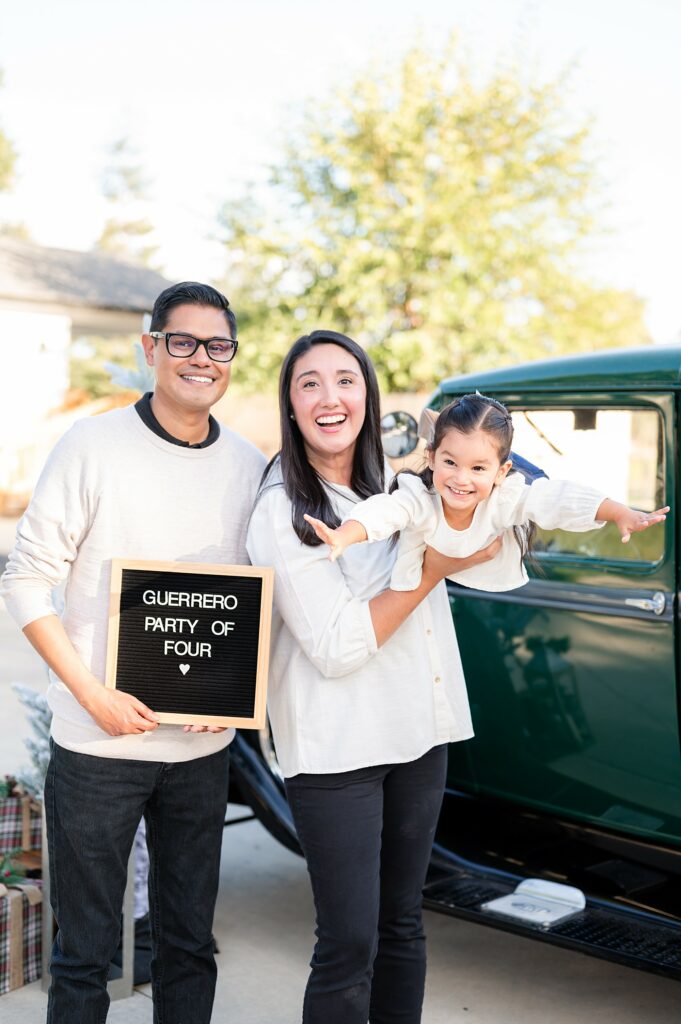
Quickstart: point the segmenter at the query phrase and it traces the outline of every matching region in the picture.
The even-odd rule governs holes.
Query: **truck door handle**
[[[665,594],[660,591],[655,591],[651,598],[626,598],[624,602],[626,606],[634,607],[646,611],[652,612],[656,615],[662,615],[665,610],[666,604]]]

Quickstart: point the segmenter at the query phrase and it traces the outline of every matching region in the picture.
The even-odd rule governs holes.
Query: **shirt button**
[[[432,634],[432,629],[428,628],[426,630],[426,634],[427,636],[431,636]]]
[[[439,675],[434,677],[434,682],[437,684],[441,682],[441,678]]]

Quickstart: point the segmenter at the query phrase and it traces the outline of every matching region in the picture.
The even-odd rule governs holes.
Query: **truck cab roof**
[[[440,395],[459,394],[478,389],[483,392],[507,392],[516,390],[541,392],[573,390],[597,392],[619,390],[673,390],[681,387],[681,345],[651,345],[646,347],[608,350],[531,362],[448,378],[441,383],[437,391]]]

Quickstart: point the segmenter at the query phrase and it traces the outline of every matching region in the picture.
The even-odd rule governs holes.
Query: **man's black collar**
[[[135,405],[135,409],[146,426],[165,441],[183,447],[195,449],[205,448],[217,441],[220,435],[220,425],[211,414],[208,419],[209,429],[207,437],[201,442],[193,444],[176,438],[167,432],[160,424],[154,414],[151,405],[152,392],[148,392],[143,395]]]

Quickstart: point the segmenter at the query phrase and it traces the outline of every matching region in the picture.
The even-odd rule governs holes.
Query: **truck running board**
[[[585,909],[549,927],[542,927],[532,923],[509,919],[482,909],[483,904],[514,893],[515,884],[483,870],[460,869],[427,884],[424,890],[424,904],[426,908],[497,928],[579,951],[583,953],[681,980],[681,925],[632,912],[605,901],[587,899]]]

